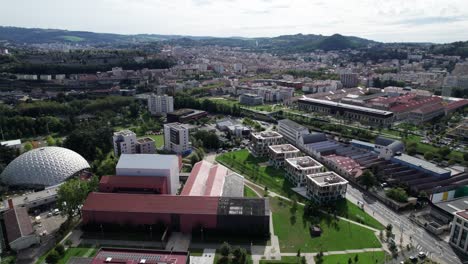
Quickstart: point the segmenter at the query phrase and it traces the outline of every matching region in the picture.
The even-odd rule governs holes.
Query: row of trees
[[[183,93],[178,93],[175,98],[174,107],[179,109],[180,108],[190,108],[202,110],[206,111],[210,113],[217,113],[236,116],[241,116],[241,107],[237,104],[230,104],[226,103],[221,100],[218,101],[206,99],[198,99]]]

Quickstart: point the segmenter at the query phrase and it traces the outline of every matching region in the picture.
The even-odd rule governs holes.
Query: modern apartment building
[[[287,173],[286,176],[289,181],[294,185],[298,187],[302,187],[306,185],[306,181],[307,175],[319,173],[324,169],[323,165],[318,162],[309,156],[305,156],[301,157],[289,158],[285,160],[285,169]]]
[[[174,152],[178,154],[184,154],[190,150],[189,133],[189,129],[186,125],[179,123],[169,123],[164,125],[164,130],[165,148],[166,150]]]
[[[456,212],[453,220],[450,235],[449,243],[465,253],[468,253],[468,245],[467,241],[468,233],[468,210],[464,210],[466,211],[462,211]]]
[[[122,130],[124,131],[114,132],[113,139],[114,153],[116,157],[120,156],[122,154],[134,154],[138,153],[147,154],[155,154],[156,152],[155,142],[152,138],[146,137],[137,139],[135,133],[129,130]]]
[[[164,95],[159,95],[151,94],[148,98],[148,108],[152,115],[160,115],[175,111],[174,110],[174,100],[172,96]]]
[[[114,152],[116,158],[122,154],[133,154],[137,153],[136,150],[136,145],[137,141],[136,134],[133,132],[129,130],[123,130],[118,132],[114,132],[113,136],[113,140]]]
[[[290,144],[283,144],[281,145],[277,145],[269,146],[269,160],[270,164],[271,164],[277,168],[279,168],[283,166],[285,162],[286,159],[298,157],[300,154],[300,150]]]
[[[146,137],[142,138],[137,139],[136,152],[136,153],[147,154],[154,154],[156,153],[156,149],[155,142],[152,138]]]
[[[346,193],[348,181],[343,178],[334,172],[324,172],[315,174],[307,175],[306,182],[306,191],[308,197],[312,200],[319,204],[329,203],[329,202],[344,198]]]
[[[359,77],[357,73],[343,73],[341,74],[340,75],[340,80],[344,88],[350,88],[357,87],[359,83]]]
[[[254,94],[247,93],[239,96],[239,100],[240,104],[252,106],[255,105],[262,105],[264,102],[263,96],[262,98],[261,96]]]
[[[265,132],[253,133],[251,135],[251,149],[254,154],[261,157],[268,155],[269,148],[267,147],[274,145],[278,145],[282,143],[283,143],[283,136],[276,132],[272,131],[263,131]]]
[[[288,119],[278,120],[278,132],[282,135],[283,135],[286,141],[292,144],[298,145],[301,142],[299,142],[302,135],[309,134],[309,129],[295,122]]]

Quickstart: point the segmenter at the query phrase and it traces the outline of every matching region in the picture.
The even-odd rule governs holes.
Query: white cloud
[[[468,1],[464,0],[302,0],[89,0],[73,1],[69,0],[17,0],[2,2],[2,14],[0,18],[0,25],[13,26],[55,28],[131,34],[138,33],[226,36],[273,36],[296,33],[329,35],[335,33],[365,37],[379,41],[418,41],[447,42],[468,39]]]

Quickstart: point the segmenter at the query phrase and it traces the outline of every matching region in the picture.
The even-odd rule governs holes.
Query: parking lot
[[[33,224],[33,227],[38,235],[46,235],[55,232],[66,219],[66,217],[64,217],[59,213],[53,213],[53,209],[50,210],[41,212],[40,214],[33,215],[31,216],[31,220]],[[40,220],[36,218],[39,216]]]

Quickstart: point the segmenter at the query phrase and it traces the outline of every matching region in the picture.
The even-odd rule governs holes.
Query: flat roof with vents
[[[335,185],[344,184],[348,183],[346,180],[334,172],[326,172],[322,173],[319,173],[315,174],[307,175],[307,177],[318,185],[320,186]]]
[[[153,250],[147,249],[139,249],[117,248],[101,248],[93,259],[91,263],[92,264],[118,263],[131,264],[183,264],[187,263],[189,256],[188,252],[180,251]]]
[[[301,157],[291,158],[285,160],[287,163],[294,167],[298,169],[304,170],[309,169],[315,167],[323,167],[323,165],[309,156],[305,156]]]
[[[283,144],[281,145],[277,145],[269,146],[269,150],[270,149],[276,153],[284,153],[295,152],[299,152],[299,149],[290,144]]]

